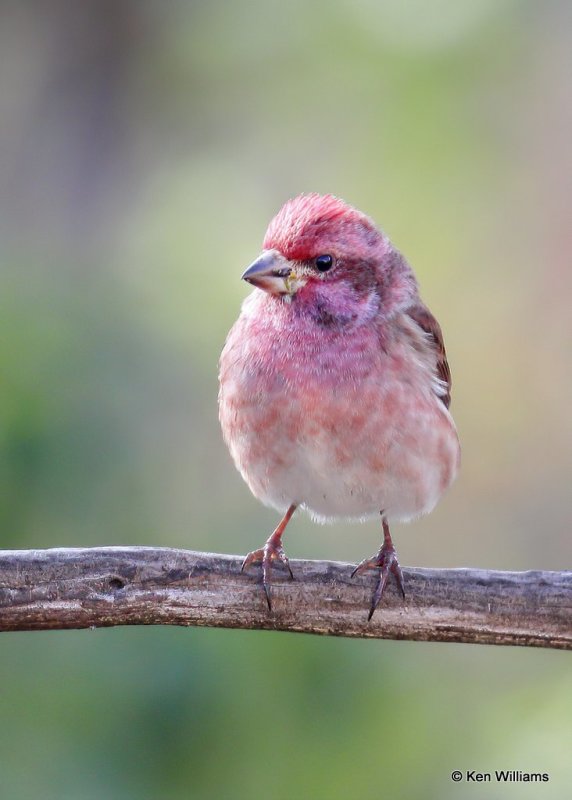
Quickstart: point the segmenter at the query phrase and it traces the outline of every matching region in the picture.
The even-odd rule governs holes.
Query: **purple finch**
[[[368,616],[373,616],[391,574],[404,595],[402,573],[390,535],[389,522],[407,520],[431,511],[458,472],[460,451],[455,425],[449,411],[451,380],[440,326],[419,297],[417,282],[410,266],[370,218],[332,195],[307,194],[288,201],[269,224],[261,254],[241,277],[255,287],[243,304],[241,314],[229,334],[220,359],[219,411],[223,434],[237,468],[256,497],[285,515],[262,549],[248,553],[242,568],[260,562],[269,610],[272,563],[279,562],[292,572],[282,546],[282,534],[296,507],[303,507],[317,520],[359,519],[381,514],[384,540],[377,555],[360,563],[354,572],[374,568],[379,573]]]

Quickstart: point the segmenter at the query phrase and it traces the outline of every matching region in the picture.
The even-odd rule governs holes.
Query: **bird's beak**
[[[271,294],[293,294],[297,287],[298,282],[291,263],[276,250],[266,250],[257,258],[241,276],[243,280]]]

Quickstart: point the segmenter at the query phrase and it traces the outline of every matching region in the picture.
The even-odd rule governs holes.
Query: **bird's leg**
[[[287,525],[293,514],[296,509],[296,505],[292,504],[288,509],[285,515],[269,538],[267,540],[263,548],[251,552],[247,554],[243,562],[241,570],[242,571],[253,563],[261,563],[262,567],[263,585],[269,611],[272,611],[271,600],[271,572],[273,562],[277,561],[284,565],[288,571],[291,579],[294,577],[287,557],[283,549],[281,539]]]
[[[357,574],[369,569],[379,569],[379,577],[372,598],[368,618],[369,622],[382,597],[388,581],[390,573],[392,574],[404,599],[405,597],[402,569],[401,568],[398,561],[396,551],[391,538],[389,526],[385,517],[382,517],[384,540],[378,553],[371,558],[363,560],[353,571],[352,577]]]

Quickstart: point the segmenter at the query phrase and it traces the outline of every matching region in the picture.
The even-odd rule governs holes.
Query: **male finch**
[[[454,422],[449,412],[451,380],[440,327],[419,296],[416,279],[405,259],[367,216],[332,195],[307,194],[288,201],[269,224],[261,254],[241,277],[256,287],[244,302],[240,316],[229,333],[220,361],[219,411],[223,435],[238,469],[256,497],[285,515],[262,549],[248,554],[242,567],[261,562],[264,588],[271,609],[270,582],[272,564],[277,560],[291,571],[280,539],[296,507],[302,506],[317,520],[362,519],[381,513],[384,540],[377,555],[360,563],[355,572],[373,568],[379,572],[368,619],[374,614],[391,573],[403,594],[403,580],[388,524],[430,512],[458,472],[460,449]]]

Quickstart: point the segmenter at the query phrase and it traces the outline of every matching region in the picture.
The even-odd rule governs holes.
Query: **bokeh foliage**
[[[275,523],[275,513],[257,505],[231,464],[219,434],[216,407],[218,353],[247,289],[237,279],[260,246],[266,223],[285,199],[301,191],[332,191],[374,216],[415,266],[425,298],[443,325],[454,377],[453,411],[459,425],[465,459],[460,480],[431,517],[394,531],[403,564],[562,569],[570,566],[572,272],[570,268],[572,20],[568,4],[485,0],[285,2],[50,1],[40,4],[6,1],[0,9],[0,530],[3,549],[138,543],[242,553],[258,545]],[[331,640],[283,634],[152,628],[1,636],[1,796],[14,800],[62,800],[290,797],[479,797],[480,787],[450,783],[452,769],[547,771],[548,785],[487,785],[487,797],[569,797],[572,674],[567,654],[469,646]],[[302,517],[293,523],[286,539],[290,556],[359,560],[375,550],[379,533],[375,525],[318,527]]]

